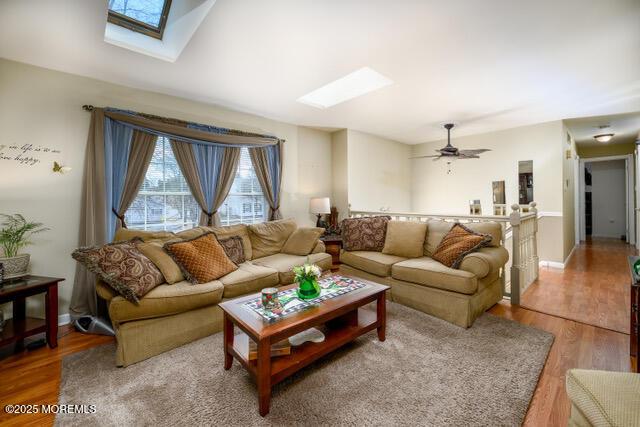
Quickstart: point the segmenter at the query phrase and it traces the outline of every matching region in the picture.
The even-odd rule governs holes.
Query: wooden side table
[[[58,283],[66,279],[38,276],[30,276],[0,283],[0,304],[9,302],[13,303],[13,318],[7,321],[0,335],[0,347],[16,342],[16,351],[22,350],[25,338],[45,331],[47,344],[52,348],[57,347],[58,320]],[[26,298],[41,293],[45,293],[45,319],[26,317]]]
[[[634,256],[629,256],[628,259],[631,277],[632,277],[630,293],[631,293],[630,304],[630,355],[636,359],[636,366],[635,371],[640,374],[640,292],[640,277],[635,273],[634,266],[636,261],[640,260],[640,257]]]
[[[331,271],[335,272],[339,270],[340,262],[340,252],[342,248],[342,237],[339,235],[328,235],[320,238],[320,240],[324,243],[326,248],[326,252],[332,256],[332,266]]]

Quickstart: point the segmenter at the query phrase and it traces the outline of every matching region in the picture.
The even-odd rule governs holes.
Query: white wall
[[[411,146],[403,143],[348,129],[348,195],[352,210],[364,210],[377,211],[381,208],[388,209],[393,212],[407,212],[411,210]]]
[[[575,182],[575,169],[578,167],[575,159],[577,155],[575,142],[567,127],[563,124],[563,169],[563,211],[563,255],[565,262],[574,248],[576,239],[575,232],[575,193],[579,184]]]
[[[331,191],[331,140],[329,134],[193,101],[125,87],[87,78],[0,59],[0,145],[21,145],[47,146],[60,150],[59,154],[38,152],[40,163],[32,166],[23,165],[11,160],[0,160],[0,212],[24,214],[28,219],[46,223],[52,230],[35,238],[34,243],[28,250],[32,256],[32,273],[66,278],[60,289],[60,313],[67,313],[72,288],[75,264],[70,255],[77,245],[84,154],[90,116],[80,107],[84,104],[116,107],[248,131],[271,133],[285,139],[283,183],[281,208],[285,216],[295,217],[300,224],[313,225],[314,219],[308,212],[308,197],[329,195]],[[53,160],[73,167],[73,171],[66,175],[54,174],[51,170]],[[41,305],[30,301],[28,309],[31,314],[42,314]]]
[[[592,184],[592,211],[593,225],[592,236],[597,237],[606,237],[619,238],[626,233],[626,221],[625,206],[626,202],[625,185],[625,160],[610,160],[612,161],[591,162]]]
[[[347,214],[349,206],[348,171],[348,148],[347,129],[335,132],[331,135],[332,141],[332,182],[333,186],[332,191],[332,205],[337,207],[339,219],[344,219]]]

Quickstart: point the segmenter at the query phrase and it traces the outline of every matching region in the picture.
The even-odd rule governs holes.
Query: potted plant
[[[28,221],[20,214],[8,215],[4,214],[0,214],[0,218],[3,220],[0,231],[0,248],[2,248],[3,257],[0,257],[0,264],[2,264],[4,269],[4,279],[9,279],[26,276],[30,259],[30,254],[21,254],[19,250],[32,243],[29,238],[34,234],[50,230],[41,223]]]
[[[316,264],[310,264],[308,258],[307,261],[304,265],[295,267],[291,270],[295,273],[295,281],[298,285],[297,294],[300,299],[310,299],[318,297],[320,294],[320,287],[318,283],[318,279],[321,274],[321,270]]]

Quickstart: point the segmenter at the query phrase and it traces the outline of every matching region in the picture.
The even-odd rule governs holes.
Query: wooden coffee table
[[[323,356],[364,334],[377,328],[379,341],[385,341],[386,313],[385,293],[390,287],[357,278],[368,286],[327,300],[302,312],[292,314],[276,321],[266,321],[258,314],[242,305],[261,294],[254,294],[221,303],[220,306],[224,313],[224,369],[229,370],[235,357],[257,381],[260,416],[268,415],[271,395],[271,387]],[[307,342],[291,349],[291,354],[287,356],[271,357],[270,352],[271,345],[312,327],[318,327],[325,333],[325,340],[320,343]],[[239,344],[245,340],[238,339],[234,346],[234,326],[238,327],[242,332],[257,343],[258,360],[249,360]],[[376,313],[360,308],[376,300]],[[294,284],[279,288],[285,290],[298,286]]]

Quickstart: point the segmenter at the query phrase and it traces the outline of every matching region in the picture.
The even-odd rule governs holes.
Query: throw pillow
[[[225,239],[232,236],[238,236],[242,238],[244,251],[244,256],[245,260],[252,260],[252,249],[249,231],[247,226],[243,224],[237,224],[237,225],[213,227],[208,229],[214,233],[220,242],[221,239]]]
[[[238,265],[243,263],[246,261],[245,258],[243,245],[243,241],[242,237],[238,236],[232,236],[227,238],[218,240],[225,252],[228,257],[234,264]]]
[[[409,258],[417,258],[423,256],[423,247],[427,230],[427,224],[423,222],[397,221],[392,220],[387,223],[387,229],[385,241],[382,253],[392,255]]]
[[[282,248],[281,252],[288,254],[304,256],[310,254],[316,245],[320,236],[324,233],[325,229],[318,227],[303,227],[295,230],[289,237]]]
[[[354,218],[344,219],[341,224],[343,244],[343,248],[348,251],[374,251],[381,252],[384,247],[387,225],[391,218],[388,216],[372,216],[374,217]]]
[[[177,237],[173,232],[160,231],[156,232],[123,228],[119,228],[116,232],[114,237],[113,242],[121,242],[130,241],[136,238],[138,238],[146,242],[146,241],[158,239],[169,239]]]
[[[433,254],[432,258],[448,267],[457,269],[465,256],[487,245],[491,242],[492,236],[475,232],[459,223],[455,223],[442,240]]]
[[[137,249],[136,244],[140,239],[131,240],[133,241],[113,243],[97,247],[78,248],[72,253],[72,257],[110,286],[127,300],[134,303],[138,303],[140,298],[164,281],[163,275],[151,261]]]
[[[177,264],[164,248],[164,244],[171,241],[182,241],[179,239],[162,239],[160,240],[153,240],[146,242],[141,242],[137,244],[137,247],[140,251],[143,254],[153,262],[160,271],[168,284],[173,284],[184,280],[184,277],[180,268]]]
[[[295,220],[291,219],[286,219],[248,225],[252,249],[252,259],[260,258],[281,252],[283,246],[290,235],[294,232],[297,227]]]
[[[165,244],[164,247],[180,267],[185,278],[195,284],[202,283],[206,283],[217,279],[237,269],[238,268],[229,258],[215,236],[211,231],[189,240],[178,242],[170,242]]]

